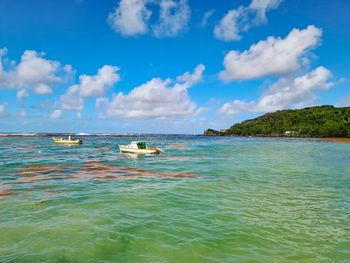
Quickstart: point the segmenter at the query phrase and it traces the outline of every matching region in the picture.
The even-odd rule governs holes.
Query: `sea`
[[[350,144],[337,143],[299,138],[208,137],[187,135],[142,135],[140,140],[146,140],[149,146],[158,146],[166,151],[158,155],[141,156],[119,153],[118,144],[127,144],[139,138],[107,135],[75,136],[83,140],[83,145],[69,146],[55,144],[49,136],[12,136],[0,136],[0,262],[268,262],[350,262]]]

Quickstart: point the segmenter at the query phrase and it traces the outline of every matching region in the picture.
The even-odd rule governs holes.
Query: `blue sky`
[[[215,1],[183,0],[110,0],[100,1],[86,0],[34,1],[16,0],[0,0],[0,132],[63,132],[134,133],[140,131],[147,133],[202,133],[205,128],[221,129],[243,120],[277,110],[327,104],[338,106],[350,105],[349,79],[350,67],[350,2],[346,0],[327,1],[323,0],[257,0],[235,1],[219,0]]]

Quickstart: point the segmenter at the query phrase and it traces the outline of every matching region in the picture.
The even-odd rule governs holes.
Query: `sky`
[[[350,1],[346,0],[218,0],[214,1],[196,0],[39,0],[0,0],[0,132],[128,133],[166,133],[201,134],[206,128],[225,129],[238,122],[278,110],[300,108],[319,105],[350,106],[349,80],[350,76]]]

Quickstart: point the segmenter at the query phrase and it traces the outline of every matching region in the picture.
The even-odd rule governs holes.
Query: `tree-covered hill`
[[[262,116],[233,125],[228,130],[217,131],[210,129],[205,131],[203,135],[242,136],[280,136],[313,137],[350,137],[350,107],[337,108],[333,106],[322,106],[312,107],[296,110],[282,110],[272,113],[268,113]]]

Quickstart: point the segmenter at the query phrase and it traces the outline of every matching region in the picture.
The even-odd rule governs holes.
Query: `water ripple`
[[[147,141],[166,149],[166,153],[158,156],[130,156],[120,155],[116,144],[127,144],[132,138],[97,137],[84,138],[85,145],[69,147],[54,145],[49,138],[0,138],[0,262],[255,262],[333,262],[346,262],[349,254],[350,234],[350,179],[349,174],[350,152],[348,145],[299,140],[291,140],[264,138],[214,138],[183,136],[151,137]]]

